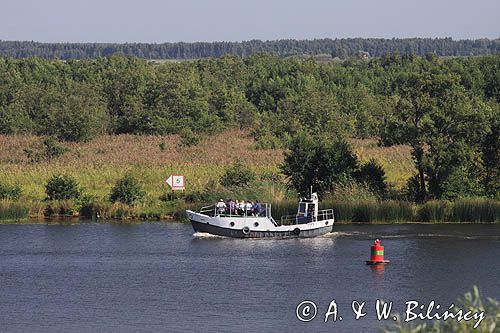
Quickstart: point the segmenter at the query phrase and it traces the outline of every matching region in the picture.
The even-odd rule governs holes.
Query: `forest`
[[[29,134],[49,137],[59,141],[86,142],[104,134],[164,135],[179,134],[186,144],[196,144],[200,137],[209,137],[227,130],[236,129],[248,131],[254,138],[257,149],[294,149],[294,143],[301,142],[319,155],[306,157],[316,161],[320,155],[330,154],[325,140],[344,138],[376,138],[380,146],[409,145],[416,172],[405,187],[412,200],[449,199],[468,197],[500,197],[500,55],[459,58],[441,58],[431,54],[424,57],[394,54],[371,60],[350,60],[320,64],[312,60],[285,59],[272,55],[255,55],[244,58],[232,56],[189,62],[155,64],[137,58],[120,55],[90,60],[46,60],[39,58],[18,59],[0,58],[0,135]],[[314,146],[314,142],[297,141],[300,135],[317,139],[321,146]],[[49,154],[53,154],[53,144],[48,141]],[[31,151],[30,159],[37,161],[37,155]],[[354,177],[354,169],[345,179]],[[293,162],[304,166],[305,160]],[[333,190],[326,185],[323,189],[327,192]],[[293,176],[293,170],[289,169],[288,176]]]
[[[469,56],[494,54],[500,52],[500,39],[454,40],[450,38],[409,38],[397,39],[357,38],[335,39],[326,39],[300,40],[290,39],[261,41],[255,40],[236,42],[202,42],[148,43],[45,43],[30,41],[0,41],[0,56],[16,58],[35,57],[50,59],[79,59],[105,57],[118,53],[148,59],[195,59],[228,55],[247,57],[253,54],[260,53],[273,54],[282,57],[320,55],[324,58],[352,59],[364,57],[381,57],[387,54],[397,53],[404,54],[415,54],[421,56],[431,53],[441,56]]]

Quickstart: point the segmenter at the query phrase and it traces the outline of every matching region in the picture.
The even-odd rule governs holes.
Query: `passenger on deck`
[[[229,199],[228,205],[229,209],[229,214],[236,214],[236,208],[235,208],[236,206],[234,201],[232,200],[234,199]]]
[[[216,205],[216,209],[218,214],[224,214],[226,209],[226,205],[223,200],[224,199],[220,199],[218,203]]]
[[[239,200],[235,200],[235,214],[238,214],[239,204]]]
[[[253,213],[255,216],[259,216],[261,212],[262,207],[261,206],[261,205],[258,200],[256,200],[252,207]]]
[[[240,215],[244,215],[245,209],[245,202],[244,200],[240,200],[237,207],[238,211],[239,216]]]
[[[251,202],[249,201],[248,200],[245,206],[246,215],[249,216],[253,215],[252,214],[252,208],[253,206]]]

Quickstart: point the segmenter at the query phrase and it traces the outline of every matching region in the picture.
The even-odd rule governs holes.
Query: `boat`
[[[300,198],[296,215],[281,216],[279,225],[271,215],[271,204],[264,203],[260,205],[260,209],[251,211],[240,211],[226,207],[220,207],[226,205],[214,205],[203,207],[197,212],[190,210],[186,211],[187,216],[191,223],[195,232],[208,233],[214,235],[237,238],[288,238],[313,237],[329,233],[333,231],[334,219],[334,213],[333,209],[318,210],[319,201],[317,193],[311,193],[309,198]]]

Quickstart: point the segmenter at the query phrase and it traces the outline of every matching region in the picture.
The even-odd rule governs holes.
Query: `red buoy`
[[[367,265],[386,264],[390,262],[389,260],[385,260],[384,257],[384,246],[382,246],[379,239],[376,239],[371,247],[371,256],[370,260],[366,261]]]

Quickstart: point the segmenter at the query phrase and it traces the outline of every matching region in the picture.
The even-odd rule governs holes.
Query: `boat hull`
[[[220,236],[236,238],[301,238],[314,237],[328,233],[333,231],[333,223],[331,224],[312,229],[303,230],[296,228],[288,230],[270,230],[268,231],[250,230],[246,233],[239,229],[234,229],[217,226],[209,223],[198,222],[194,220],[190,220],[195,232],[202,232]]]

